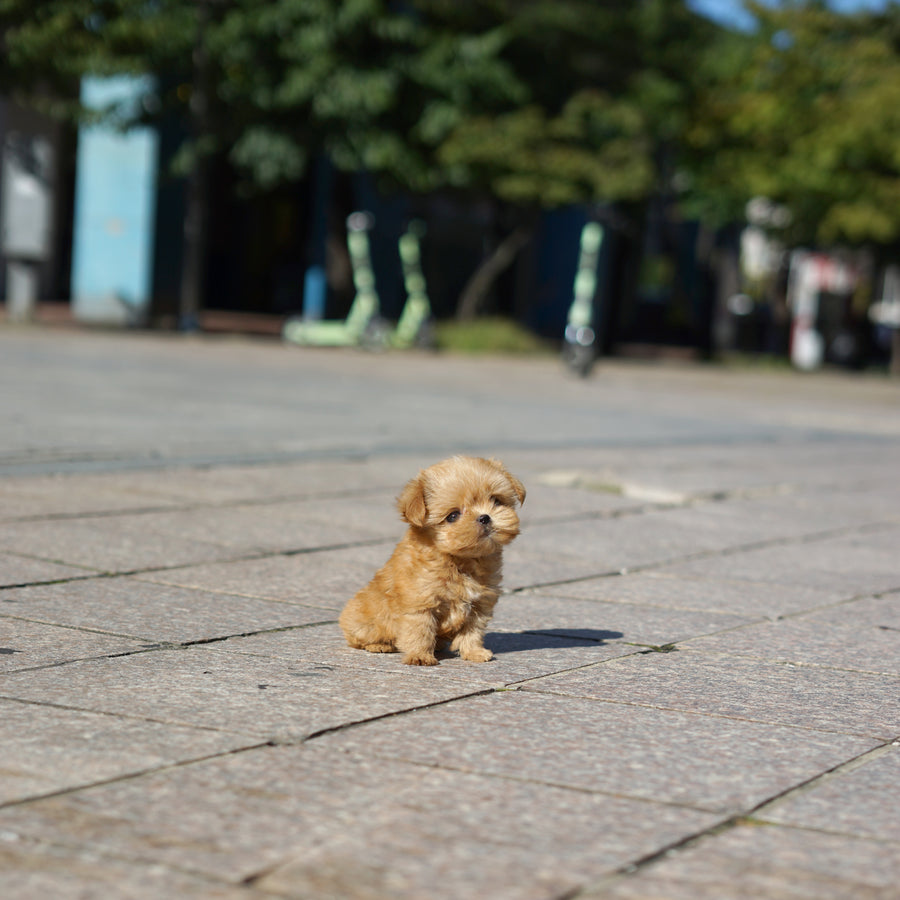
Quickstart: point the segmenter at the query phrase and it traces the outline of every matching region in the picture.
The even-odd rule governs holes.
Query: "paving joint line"
[[[800,545],[846,534],[883,530],[897,526],[893,519],[878,522],[830,529],[793,538],[772,538],[714,550],[705,550],[669,558],[567,579],[560,579],[512,588],[508,594],[580,583],[596,579],[643,572],[674,564],[727,556],[783,544]],[[315,547],[281,550],[264,550],[213,560],[173,565],[152,566],[128,570],[106,571],[98,570],[89,574],[6,585],[0,585],[0,591],[100,578],[126,577],[176,570],[202,564],[221,564],[300,555],[378,545],[396,540],[395,535]],[[529,525],[543,525],[573,522],[612,519],[697,505],[692,500],[684,503],[649,504],[639,507],[618,510],[578,513],[568,517],[555,517],[533,520]],[[37,555],[12,551],[5,551],[21,558],[72,566],[78,565]],[[208,507],[185,507],[216,509],[215,504]],[[122,515],[128,513],[110,513],[110,515]],[[253,505],[253,501],[248,501],[246,505]]]
[[[694,552],[645,563],[640,563],[615,569],[602,570],[596,573],[564,579],[559,579],[511,588],[507,593],[514,594],[530,591],[582,583],[602,578],[612,578],[632,574],[637,574],[672,565],[717,558],[725,558],[747,552],[783,545],[799,546],[849,534],[890,529],[896,527],[896,523],[891,521],[882,521],[858,526],[844,526],[806,534],[793,538],[768,538],[719,549],[699,550]]]
[[[276,734],[270,735],[253,746],[300,746],[327,734],[339,732],[380,720],[402,716],[422,710],[446,705],[475,697],[489,695],[507,689],[489,685],[459,695],[377,715],[320,729],[296,737]],[[32,705],[90,714],[97,714],[115,718],[121,718],[224,734],[245,734],[245,731],[235,731],[199,724],[106,710],[61,703],[10,696],[0,693],[0,699],[26,705]],[[189,649],[182,645],[161,645],[123,653],[112,654],[86,659],[112,659],[171,649]],[[77,661],[73,660],[46,665],[38,668],[58,668]],[[396,673],[388,672],[388,678],[403,677]],[[210,758],[239,751],[229,751],[229,753],[213,754]]]
[[[359,726],[382,720],[399,717],[424,710],[443,706],[481,696],[487,696],[497,692],[497,688],[490,686],[445,699],[433,701],[422,705],[394,711],[363,719],[339,724],[320,729],[296,740],[272,738],[272,746],[299,744],[305,744],[328,734],[337,733],[355,728]]]
[[[350,499],[360,497],[376,496],[385,492],[394,491],[395,487],[380,485],[355,489],[317,493],[304,493],[256,498],[244,498],[219,502],[199,500],[189,503],[153,506],[144,506],[121,509],[101,509],[82,512],[67,512],[38,514],[3,518],[0,522],[13,524],[60,522],[84,519],[106,519],[122,517],[198,511],[237,509],[258,506],[266,507],[321,500]]]
[[[600,521],[650,513],[707,506],[762,496],[778,495],[792,492],[783,485],[776,485],[762,488],[733,489],[687,494],[678,499],[666,500],[648,500],[637,505],[606,510],[587,510],[567,515],[549,515],[531,520],[526,524],[545,525],[576,523],[582,521]],[[594,490],[589,488],[582,488],[591,493],[609,493],[629,499],[630,495],[625,485],[616,485],[617,491]]]
[[[900,592],[900,584],[896,587],[870,592],[864,592],[811,609],[783,613],[769,620],[774,622],[781,621],[787,621],[829,609],[834,609],[869,598],[881,598]],[[878,626],[886,629],[890,626]]]
[[[173,648],[188,648],[225,642],[230,640],[269,634],[284,633],[303,630],[303,629],[319,627],[323,625],[336,625],[339,621],[335,618],[320,621],[268,628],[245,632],[207,638],[194,639],[174,644]]]
[[[740,813],[732,814],[724,821],[672,842],[621,867],[597,881],[578,890],[574,896],[599,896],[599,892],[651,866],[672,853],[693,846],[710,837],[714,837],[729,831],[745,822],[758,818],[757,814],[797,793],[803,793],[833,778],[854,770],[900,745],[900,740],[884,741],[879,745],[788,788]]]
[[[141,868],[158,868],[170,872],[184,875],[201,882],[220,888],[233,889],[241,884],[202,869],[196,869],[171,861],[151,860],[137,853],[130,854],[107,846],[92,846],[91,856],[98,861],[111,861]],[[27,833],[26,838],[43,847],[66,851],[83,849],[82,844],[58,839],[47,839]],[[275,899],[275,895],[266,892],[263,896]],[[0,832],[0,841],[4,833]]]
[[[804,794],[823,784],[850,773],[889,753],[900,752],[900,735],[887,739],[881,739],[879,746],[874,747],[821,773],[806,781],[754,807],[748,815],[767,821],[764,816],[768,809],[790,796]]]
[[[153,652],[188,649],[192,647],[218,643],[237,638],[244,638],[267,634],[293,631],[333,624],[337,624],[337,619],[332,619],[289,626],[282,626],[220,636],[193,639],[185,641],[161,641],[151,642],[144,637],[74,625],[54,623],[20,616],[1,616],[12,620],[47,625],[83,633],[114,637],[140,642],[145,641],[144,645],[133,649],[80,657],[9,670],[5,672],[0,672],[0,680],[4,675],[58,668],[80,662],[123,658]]]
[[[860,738],[876,742],[893,741],[895,737],[887,738],[882,735],[843,730],[836,730],[810,725],[802,725],[721,713],[648,703],[600,697],[583,694],[569,693],[563,691],[529,687],[527,683],[519,683],[514,690],[568,699],[575,699],[598,703],[605,703],[643,709],[737,722],[823,734],[829,734]],[[533,680],[537,682],[552,676],[540,676]],[[567,671],[554,674],[567,674]],[[591,666],[601,665],[596,663]]]
[[[147,776],[178,769],[263,748],[270,746],[267,741],[259,741],[248,745],[166,764],[91,782],[80,785],[60,789],[0,803],[0,810],[13,808],[31,803],[65,796],[83,791],[128,781]],[[82,710],[53,704],[38,704],[64,709]],[[143,719],[144,721],[159,722],[159,720]],[[115,714],[103,713],[110,716]],[[172,724],[164,722],[160,724]]]
[[[366,448],[347,444],[317,447],[290,451],[270,452],[248,450],[234,453],[191,451],[187,449],[176,455],[103,452],[95,449],[63,450],[55,453],[44,450],[0,455],[0,479],[39,476],[50,474],[97,474],[133,471],[155,471],[268,466],[327,461],[331,462],[362,463],[394,456],[413,456],[462,453],[480,455],[579,450],[603,451],[637,449],[658,449],[658,442],[652,438],[634,438],[626,440],[570,438],[562,441],[532,440],[523,439],[489,444],[452,442],[408,444],[389,443],[372,445]],[[713,448],[749,445],[767,447],[784,443],[779,425],[775,430],[758,434],[751,440],[723,431],[700,438],[684,435],[672,435],[667,445],[680,448]],[[856,442],[854,434],[827,428],[815,428],[804,432],[800,445],[817,444],[824,436]],[[867,435],[867,441],[895,442],[896,435]]]
[[[487,771],[469,766],[456,765],[412,759],[407,757],[376,752],[368,755],[366,758],[402,763],[411,766],[440,772],[444,771],[529,785],[537,785],[589,796],[614,797],[652,806],[663,806],[675,809],[686,809],[725,817],[727,813],[699,805],[635,795],[612,790],[591,788],[568,783],[523,776],[509,772]],[[339,749],[339,751],[349,756],[362,757],[361,753],[355,750]]]
[[[281,557],[291,557],[317,553],[359,548],[395,542],[396,538],[392,537],[363,538],[357,541],[328,545],[281,550],[263,550],[216,559],[209,559],[173,565],[152,566],[128,570],[97,570],[91,574],[77,575],[12,585],[0,585],[0,591],[67,583],[95,579],[109,579],[123,577],[132,577],[160,572],[167,572],[204,565],[214,565],[256,561]],[[5,551],[22,558],[54,563],[58,565],[76,565],[71,563],[30,554]],[[203,590],[199,587],[186,589]],[[220,591],[211,591],[215,593],[228,593]]]
[[[125,712],[78,706],[46,700],[31,699],[7,695],[0,693],[0,700],[19,704],[25,706],[35,706],[100,716],[109,718],[143,722],[189,730],[209,732],[230,735],[242,735],[247,736],[245,732],[226,730],[218,727],[196,723],[187,723],[158,718],[151,716]],[[254,735],[259,741],[260,745],[266,745],[269,740],[269,736]]]

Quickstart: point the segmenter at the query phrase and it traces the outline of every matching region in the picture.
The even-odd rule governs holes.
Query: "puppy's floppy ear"
[[[497,470],[502,473],[509,482],[517,497],[520,505],[523,504],[526,496],[526,491],[524,486],[520,480],[511,474],[499,460],[492,458],[486,461]]]
[[[412,525],[421,527],[425,524],[427,512],[425,497],[424,474],[420,472],[419,475],[409,481],[397,499],[397,507],[403,519]]]

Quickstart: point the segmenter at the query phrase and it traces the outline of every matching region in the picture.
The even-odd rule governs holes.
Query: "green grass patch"
[[[511,320],[499,317],[484,317],[468,322],[449,320],[437,323],[435,333],[437,350],[469,354],[513,354],[522,355],[545,354],[551,352],[549,345],[531,331]]]
[[[718,361],[726,368],[736,370],[772,372],[785,372],[794,370],[790,360],[787,356],[768,353],[745,353],[734,351],[730,351],[721,355]]]

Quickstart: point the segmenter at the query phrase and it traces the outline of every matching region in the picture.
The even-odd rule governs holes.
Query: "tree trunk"
[[[207,164],[205,160],[198,159],[188,180],[186,209],[184,222],[183,261],[178,326],[181,331],[196,331],[199,327],[199,316],[204,304],[204,273],[207,243],[207,205],[209,201]]]
[[[183,253],[182,276],[179,303],[179,330],[191,332],[199,329],[199,316],[204,300],[204,273],[206,261],[209,193],[209,166],[203,141],[209,131],[209,57],[205,46],[206,29],[209,19],[209,0],[200,0],[198,7],[197,34],[193,57],[193,81],[190,105],[192,136],[195,144],[192,170],[188,178],[183,238]]]
[[[458,321],[471,321],[478,315],[488,291],[499,276],[513,261],[519,252],[531,239],[535,230],[535,225],[531,222],[520,225],[499,243],[475,270],[463,289],[458,302],[456,317]]]

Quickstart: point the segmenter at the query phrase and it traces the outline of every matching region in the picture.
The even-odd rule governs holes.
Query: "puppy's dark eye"
[[[494,495],[491,499],[494,506],[502,506],[506,505],[504,499],[499,496]]]
[[[448,514],[445,520],[447,523],[452,524],[459,520],[461,514],[459,510],[455,510]]]

